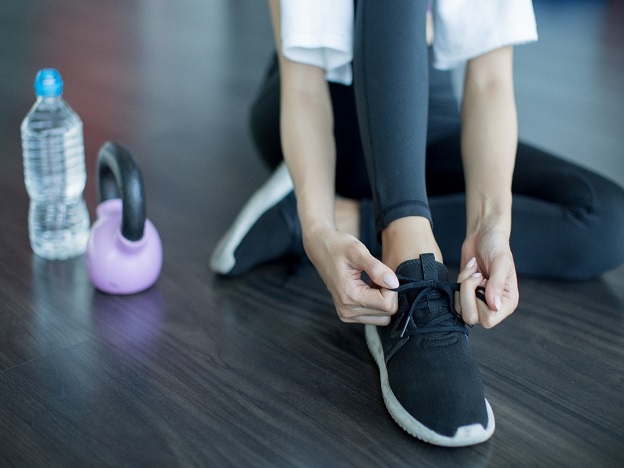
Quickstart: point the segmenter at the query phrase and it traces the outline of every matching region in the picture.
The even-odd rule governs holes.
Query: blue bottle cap
[[[46,97],[57,97],[62,94],[63,86],[63,82],[60,73],[55,69],[51,68],[47,68],[39,71],[36,77],[34,85],[36,94],[37,96]]]

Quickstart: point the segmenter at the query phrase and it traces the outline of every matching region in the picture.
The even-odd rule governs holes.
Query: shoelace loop
[[[449,331],[455,331],[466,333],[465,324],[461,316],[455,308],[454,292],[459,291],[460,284],[456,283],[433,280],[424,280],[416,281],[412,279],[398,275],[400,286],[393,291],[404,292],[410,290],[417,290],[418,292],[416,297],[413,301],[408,313],[405,316],[405,322],[400,336],[403,337],[411,320],[414,324],[414,333],[419,334]],[[448,299],[450,307],[451,316],[448,314],[443,314],[432,320],[423,327],[418,327],[413,319],[414,312],[418,309],[428,307],[424,300],[428,300],[427,293],[440,291],[444,293]],[[400,322],[404,317],[399,317],[395,326],[395,332]],[[452,317],[453,323],[445,323]]]

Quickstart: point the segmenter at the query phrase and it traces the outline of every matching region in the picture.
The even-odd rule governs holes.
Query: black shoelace
[[[394,327],[393,332],[397,331],[401,323],[403,323],[402,330],[400,336],[402,338],[406,332],[410,321],[413,325],[410,330],[410,334],[421,334],[443,332],[459,332],[467,334],[466,325],[461,316],[457,311],[455,307],[455,302],[454,293],[459,291],[460,287],[459,283],[446,282],[434,280],[416,280],[398,275],[400,286],[394,290],[400,293],[412,290],[417,291],[417,294],[411,305],[410,310],[397,320]],[[416,310],[428,308],[431,301],[444,301],[446,298],[449,302],[449,312],[443,312],[437,317],[433,319],[425,325],[419,327],[412,317]],[[480,287],[477,290],[477,297],[485,302],[485,298],[483,294],[484,288]],[[436,298],[431,298],[427,297],[429,293],[434,293],[437,292],[443,293]]]

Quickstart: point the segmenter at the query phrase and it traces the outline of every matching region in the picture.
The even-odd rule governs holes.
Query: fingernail
[[[472,277],[474,278],[478,278],[482,276],[480,272],[477,272],[473,274]]]
[[[472,257],[467,263],[465,267],[467,269],[469,269],[473,267],[476,261],[476,258],[474,257]]]
[[[500,296],[496,296],[495,301],[495,307],[497,311],[500,310],[502,303]]]
[[[395,289],[399,287],[399,282],[395,275],[388,273],[384,275],[384,281],[388,287],[388,288],[393,289]]]

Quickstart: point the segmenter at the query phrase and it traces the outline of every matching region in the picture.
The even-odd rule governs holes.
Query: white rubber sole
[[[236,263],[234,253],[251,228],[264,213],[284,198],[293,188],[292,180],[285,164],[281,163],[271,176],[254,194],[245,205],[233,223],[220,240],[212,254],[210,262],[210,267],[214,272],[226,275],[233,269]]]
[[[379,368],[383,399],[388,411],[397,424],[409,434],[423,441],[436,445],[450,447],[458,447],[474,445],[488,440],[492,435],[495,429],[494,415],[487,399],[485,400],[488,416],[488,424],[485,429],[480,423],[460,427],[453,437],[441,435],[430,429],[415,419],[399,402],[390,388],[382,345],[375,326],[366,324],[365,330],[367,345],[373,357]]]

